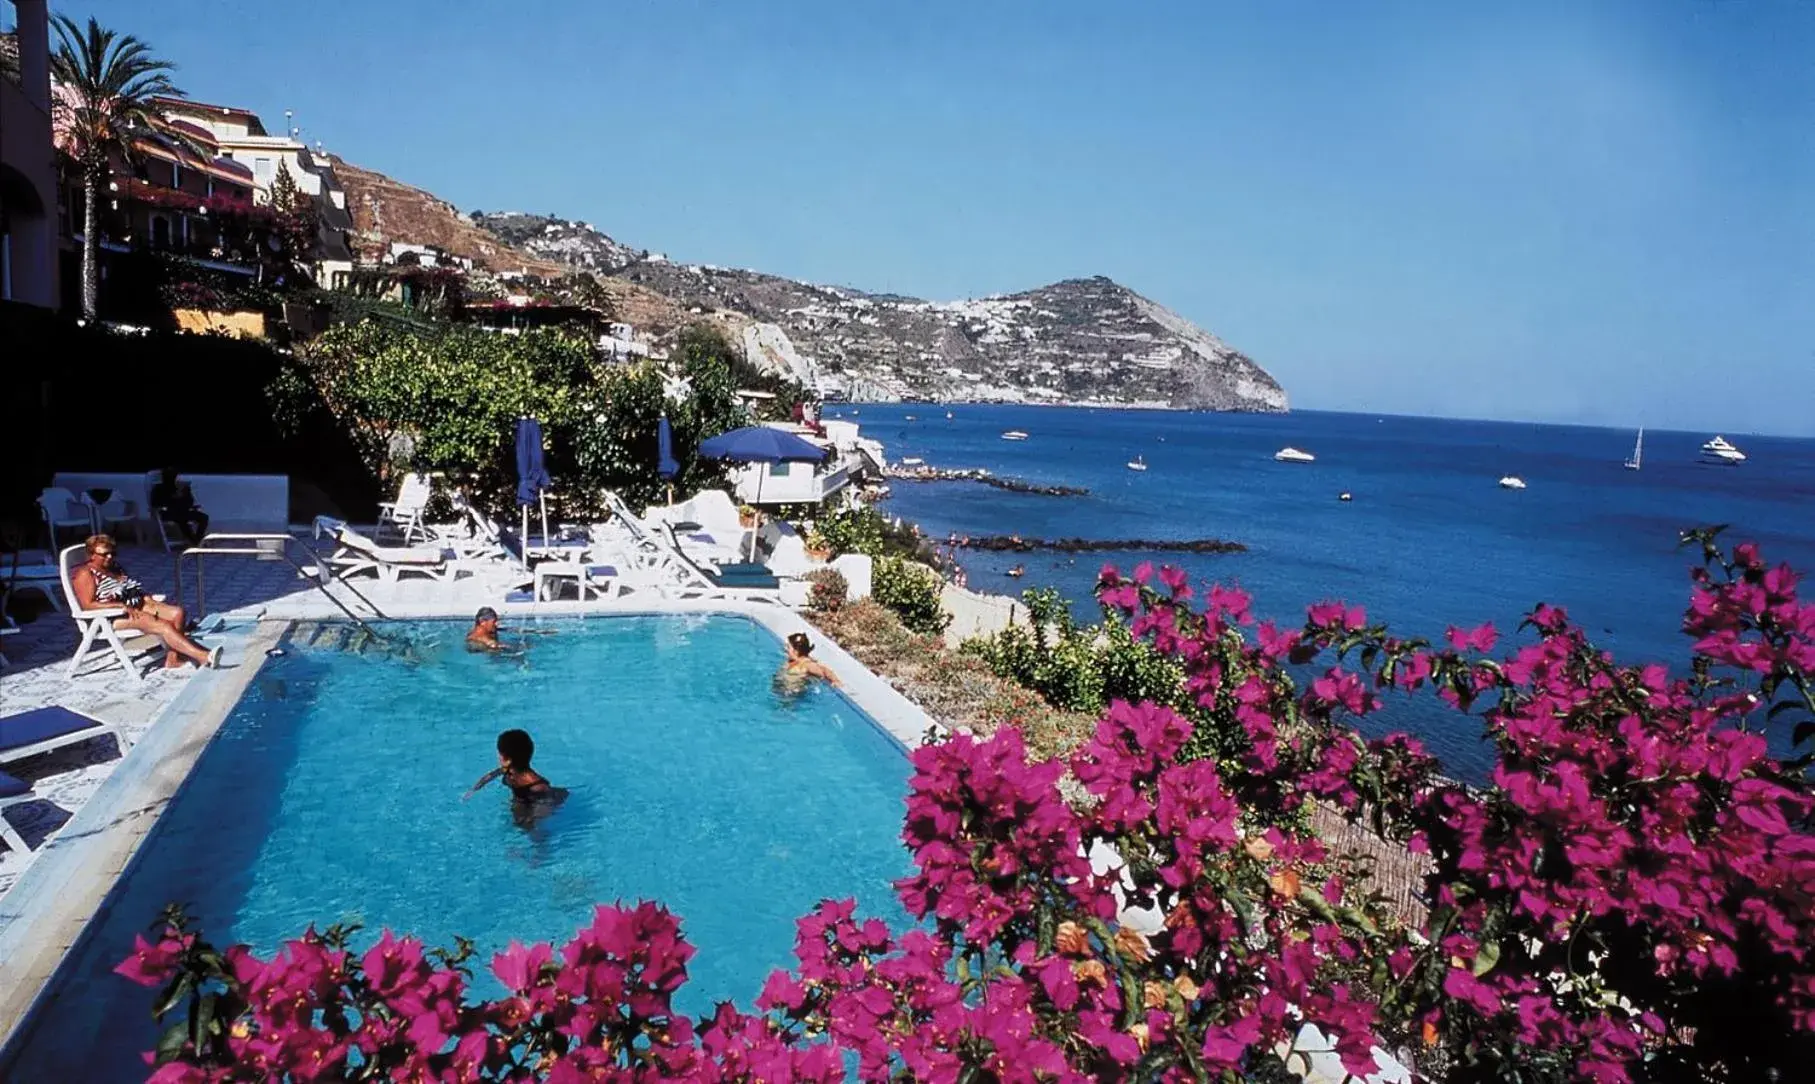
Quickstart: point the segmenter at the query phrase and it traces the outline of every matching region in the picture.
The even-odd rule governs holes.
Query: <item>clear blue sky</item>
[[[256,108],[275,130],[290,107],[309,140],[471,209],[558,212],[672,257],[942,299],[1012,291],[1075,275],[1107,274],[1193,319],[1256,358],[1306,407],[1815,435],[1815,1],[1727,0],[1140,3],[587,0],[317,2],[285,5],[207,0],[97,0],[58,8],[140,34],[180,66],[179,84],[195,98]]]

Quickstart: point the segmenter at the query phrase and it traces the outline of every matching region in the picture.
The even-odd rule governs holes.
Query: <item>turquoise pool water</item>
[[[293,642],[267,664],[202,758],[91,931],[54,980],[50,998],[0,1066],[0,1081],[142,1081],[138,1053],[152,1044],[148,993],[109,972],[167,900],[188,901],[217,945],[241,940],[265,951],[311,924],[350,921],[417,934],[433,946],[463,934],[477,942],[479,983],[490,994],[489,955],[512,940],[563,940],[590,918],[594,903],[654,898],[676,912],[697,952],[680,1007],[700,1015],[725,998],[749,1007],[769,969],[791,963],[795,919],[824,897],[856,896],[863,911],[906,924],[889,884],[910,868],[898,838],[909,763],[900,747],[838,693],[820,686],[789,702],[770,686],[783,651],[768,630],[743,618],[649,616],[544,625],[521,660],[470,654],[461,647],[462,625],[428,622],[398,627],[422,648],[417,662]],[[497,783],[462,804],[461,793],[495,762],[495,735],[515,726],[537,740],[536,768],[572,796],[530,833],[512,823],[507,792]]]

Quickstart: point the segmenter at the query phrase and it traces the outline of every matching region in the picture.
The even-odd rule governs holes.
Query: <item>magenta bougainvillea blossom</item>
[[[677,918],[654,904],[604,906],[565,946],[513,944],[489,962],[506,995],[489,1001],[470,995],[466,951],[442,952],[388,932],[357,953],[346,930],[308,931],[265,960],[237,947],[218,954],[173,910],[117,971],[162,992],[158,1011],[175,1019],[150,1061],[155,1082],[294,1080],[500,1081],[893,1079],[1035,1081],[1271,1079],[1306,1065],[1295,1044],[1314,1023],[1350,1074],[1372,1073],[1384,1045],[1435,1079],[1605,1082],[1794,1079],[1815,1057],[1815,798],[1796,748],[1815,726],[1807,674],[1815,664],[1815,605],[1798,601],[1796,575],[1742,544],[1729,557],[1699,533],[1705,556],[1683,624],[1696,653],[1685,672],[1615,664],[1552,606],[1535,608],[1510,655],[1489,657],[1503,638],[1492,626],[1450,629],[1441,644],[1392,637],[1356,606],[1319,602],[1297,630],[1255,623],[1246,593],[1214,585],[1201,605],[1176,569],[1104,570],[1099,598],[1184,675],[1185,700],[1174,705],[1112,703],[1089,740],[1065,761],[1030,762],[1018,731],[956,736],[916,749],[903,834],[916,868],[897,888],[919,926],[902,932],[830,900],[799,921],[795,966],[772,974],[750,1004],[692,1020],[672,1008],[692,954]],[[1434,695],[1477,724],[1497,759],[1485,786],[1447,780],[1414,738],[1361,739],[1348,724],[1403,696]],[[1419,913],[1390,912],[1360,860],[1333,852],[1308,828],[1315,808],[1363,820],[1424,864]]]

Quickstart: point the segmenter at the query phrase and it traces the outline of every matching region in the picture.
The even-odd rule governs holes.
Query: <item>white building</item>
[[[289,132],[275,136],[268,133],[258,115],[247,110],[167,97],[153,99],[166,118],[204,128],[218,145],[220,154],[246,166],[252,171],[256,200],[267,203],[281,164],[299,190],[313,201],[320,226],[318,249],[317,282],[326,289],[345,285],[352,275],[353,259],[348,237],[353,225],[346,198],[327,155],[318,146],[313,151]]]
[[[455,256],[436,246],[405,242],[392,241],[383,256],[384,264],[410,264],[431,268],[453,268],[469,272],[474,265],[470,258]],[[514,296],[511,303],[521,305],[530,302],[526,296],[519,302]]]
[[[884,448],[878,441],[860,437],[858,423],[834,420],[822,423],[823,435],[804,425],[780,422],[765,424],[789,432],[830,451],[823,462],[752,463],[736,467],[732,474],[734,492],[740,502],[753,505],[820,504],[849,486],[867,478],[880,477],[884,461]]]

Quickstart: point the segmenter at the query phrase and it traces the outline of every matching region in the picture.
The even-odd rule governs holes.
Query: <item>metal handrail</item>
[[[281,556],[306,580],[326,597],[351,621],[363,631],[377,639],[385,639],[322,582],[319,573],[325,573],[336,582],[345,587],[379,619],[388,618],[374,603],[336,571],[305,541],[287,533],[265,533],[261,534],[211,533],[203,538],[200,543],[178,554],[175,565],[175,593],[179,604],[183,597],[182,558],[196,557],[197,613],[206,614],[204,566],[200,558],[206,556]],[[290,545],[300,546],[316,566],[317,575],[310,575],[303,564],[290,553]],[[275,549],[258,546],[223,546],[210,543],[276,542],[281,544]]]

